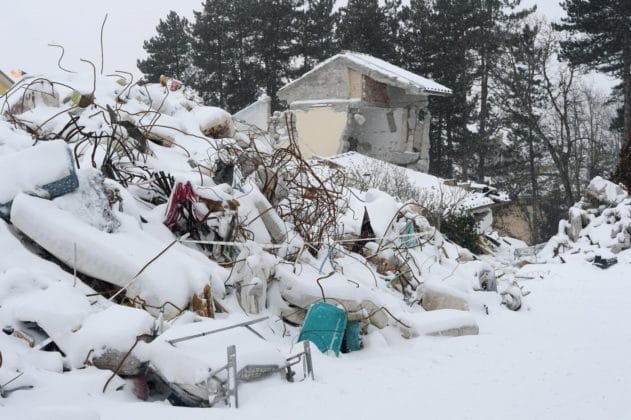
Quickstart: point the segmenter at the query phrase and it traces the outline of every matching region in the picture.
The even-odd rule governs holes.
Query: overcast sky
[[[64,45],[66,52],[63,63],[70,69],[80,70],[88,65],[80,62],[79,57],[93,60],[98,66],[100,62],[100,28],[104,15],[109,13],[104,34],[105,71],[124,70],[137,73],[136,59],[144,56],[143,41],[154,35],[156,24],[173,8],[180,14],[192,18],[192,9],[200,10],[202,0],[110,0],[106,1],[84,0],[4,0],[3,11],[0,15],[0,33],[4,42],[0,51],[0,69],[7,73],[14,69],[21,69],[30,73],[39,73],[55,70],[59,51],[46,45],[53,43]],[[564,14],[557,0],[523,0],[524,5],[537,4],[539,11],[551,21],[557,20]],[[603,76],[594,79],[596,85],[608,89],[613,83]]]

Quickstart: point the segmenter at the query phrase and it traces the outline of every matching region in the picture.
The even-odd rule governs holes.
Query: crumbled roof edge
[[[325,60],[317,65],[309,71],[279,89],[279,94],[301,81],[337,60],[345,60],[352,64],[359,67],[359,70],[371,77],[379,81],[399,87],[404,89],[412,87],[434,95],[452,95],[452,90],[434,81],[411,72],[388,62],[366,54],[349,51],[337,54]]]

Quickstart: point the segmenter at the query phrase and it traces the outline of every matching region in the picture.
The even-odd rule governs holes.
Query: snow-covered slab
[[[616,205],[623,201],[628,195],[620,186],[612,182],[606,180],[599,176],[597,176],[591,180],[585,191],[585,195],[595,199],[600,202],[610,205]]]
[[[220,108],[208,106],[201,106],[191,110],[197,121],[200,129],[206,136],[210,136],[214,138],[230,138],[234,136],[235,130],[234,123],[230,114],[226,111]]]
[[[475,317],[468,312],[450,309],[444,309],[442,310],[428,311],[413,318],[412,325],[415,332],[421,335],[440,336],[451,336],[476,335],[480,332]]]
[[[451,309],[463,311],[468,311],[469,307],[466,295],[455,288],[436,283],[430,283],[424,285],[421,304],[426,311],[433,311],[443,309]]]
[[[77,188],[78,184],[75,173],[74,165],[70,151],[64,142],[60,140],[45,142],[40,142],[36,146],[13,153],[0,156],[0,202],[0,206],[7,206],[17,194],[23,191],[36,192],[54,197],[61,193],[52,185],[56,182],[67,182],[67,188],[62,190],[67,192]]]
[[[137,336],[149,334],[153,328],[154,320],[148,313],[142,310],[113,304],[106,309],[92,314],[84,318],[79,329],[71,335],[66,338],[60,346],[65,352],[72,366],[81,368],[86,357],[92,350],[93,357],[98,357],[106,350],[116,350],[123,353],[127,352],[135,342]]]
[[[158,240],[138,228],[133,229],[128,226],[114,233],[106,233],[92,226],[70,213],[59,208],[51,201],[20,194],[14,200],[11,215],[12,220],[15,226],[45,249],[69,266],[75,263],[74,253],[75,245],[77,254],[76,265],[78,271],[120,287],[128,286],[126,295],[131,298],[138,296],[150,305],[159,307],[170,301],[182,309],[188,305],[193,294],[202,290],[206,284],[211,284],[216,296],[223,296],[223,285],[220,269],[213,263],[202,256],[195,258],[189,254],[194,251],[185,248],[179,244],[175,244],[165,251],[169,244]],[[174,316],[179,312],[170,305],[166,305],[166,316]],[[164,251],[162,255],[146,267],[147,263]]]

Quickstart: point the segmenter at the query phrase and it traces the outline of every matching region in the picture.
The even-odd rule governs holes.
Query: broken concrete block
[[[281,310],[281,317],[283,321],[291,325],[299,326],[302,325],[306,316],[307,310],[302,308],[291,307]]]
[[[412,338],[420,335],[456,337],[467,335],[479,335],[479,327],[474,317],[468,312],[449,309],[442,309],[423,313],[412,320],[405,319],[410,324],[409,328],[404,326],[399,327],[404,338]]]
[[[579,239],[581,230],[587,225],[588,219],[587,212],[576,207],[571,207],[569,210],[569,225],[567,225],[567,233],[570,239],[575,242]]]
[[[126,351],[122,351],[114,349],[108,348],[99,355],[92,359],[92,364],[98,368],[107,370],[116,371],[119,376],[134,376],[143,372],[146,366],[146,363],[141,361],[132,354],[128,355]]]
[[[257,314],[264,310],[266,306],[268,281],[272,275],[274,265],[276,261],[274,257],[267,253],[258,245],[253,243],[243,247],[237,258],[237,262],[234,267],[233,274],[231,279],[236,287],[237,295],[241,307],[248,313],[253,314]]]
[[[398,165],[409,165],[416,162],[420,159],[420,153],[416,152],[393,152],[395,151],[387,153],[386,161]]]
[[[452,309],[464,311],[469,311],[469,306],[465,295],[454,289],[449,287],[436,284],[425,284],[423,288],[421,303],[421,305],[425,310],[430,311],[442,309]]]
[[[485,291],[497,292],[497,284],[494,269],[488,264],[484,263],[480,268],[476,274],[478,278],[481,289]]]
[[[10,114],[21,114],[35,109],[41,107],[51,107],[55,108],[60,106],[60,98],[59,93],[52,83],[46,80],[42,80],[29,83],[29,87],[25,91],[24,96],[10,105]]]
[[[70,266],[76,266],[78,272],[126,289],[124,294],[132,300],[136,298],[147,306],[147,310],[157,316],[160,308],[167,300],[173,304],[164,306],[164,315],[167,320],[179,314],[178,308],[184,308],[189,304],[194,293],[201,291],[210,281],[214,296],[222,296],[225,290],[223,284],[215,274],[220,273],[214,263],[196,251],[190,250],[182,245],[158,240],[133,224],[125,231],[106,233],[90,225],[69,211],[59,208],[55,202],[21,194],[13,200],[11,219],[14,226],[60,260]]]
[[[191,110],[197,120],[200,129],[204,135],[214,138],[232,138],[235,133],[235,127],[231,115],[226,111],[220,108],[208,106],[201,106]]]
[[[597,201],[599,204],[616,205],[618,204],[627,197],[627,193],[618,185],[612,182],[606,180],[599,176],[593,178],[585,190],[584,195],[586,198]]]
[[[271,98],[263,93],[256,101],[245,108],[235,113],[233,117],[236,122],[237,129],[241,131],[246,132],[252,136],[255,137],[261,134],[267,133],[269,125],[269,120],[271,113]]]

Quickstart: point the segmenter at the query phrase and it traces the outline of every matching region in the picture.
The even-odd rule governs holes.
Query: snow
[[[114,127],[98,109],[109,106],[153,136],[170,138],[164,146],[147,141],[146,149],[112,159],[145,176],[128,180],[103,179],[103,162],[110,145],[98,144],[77,134],[65,138],[79,155],[78,190],[51,199],[27,194],[58,172],[50,169],[61,160],[68,165],[67,147],[59,142],[33,142],[27,133],[0,121],[0,158],[13,167],[0,184],[12,202],[9,224],[0,220],[0,317],[1,385],[15,379],[7,388],[31,386],[0,397],[3,417],[14,418],[205,418],[321,418],[326,417],[403,418],[415,415],[449,419],[532,418],[623,417],[631,370],[626,354],[631,342],[620,321],[629,318],[627,273],[631,257],[629,231],[631,201],[605,182],[595,181],[597,208],[582,202],[570,214],[581,231],[576,242],[568,240],[566,220],[549,247],[551,265],[516,268],[511,253],[520,243],[501,239],[490,255],[477,257],[444,239],[417,208],[378,190],[342,190],[337,201],[339,215],[319,250],[307,247],[290,216],[274,210],[291,199],[311,203],[310,191],[282,191],[282,178],[276,191],[262,188],[256,170],[247,178],[235,171],[234,184],[214,184],[212,167],[222,152],[255,157],[262,166],[271,155],[255,154],[242,138],[217,139],[203,135],[207,131],[229,135],[233,123],[225,111],[192,104],[181,91],[169,92],[158,85],[124,85],[113,78],[97,77],[61,74],[53,95],[32,97],[18,116],[40,135],[59,130],[71,120],[61,103],[76,92],[94,92],[96,105],[71,111],[85,130],[113,135]],[[238,368],[250,364],[284,365],[285,358],[300,351],[299,328],[283,322],[280,311],[300,312],[322,299],[345,308],[349,316],[362,320],[364,349],[334,359],[313,350],[316,381],[305,380],[298,364],[295,384],[274,376],[240,386],[240,410],[173,408],[154,393],[147,402],[138,402],[142,378],[123,378],[89,364],[109,349],[124,354],[137,342],[131,355],[166,379],[189,387],[203,383],[226,364],[226,347],[236,344]],[[157,171],[169,172],[174,182],[190,182],[195,193],[192,207],[208,216],[210,233],[198,235],[224,245],[210,249],[164,225],[169,192],[147,189]],[[471,201],[502,199],[483,185],[451,186],[429,175],[409,172],[412,184],[438,193],[471,194]],[[263,338],[241,327],[170,345],[169,340],[222,328],[260,317],[268,318],[252,326]],[[350,249],[360,231],[365,207],[376,235],[358,253]],[[425,310],[429,290],[453,297],[459,309]],[[17,154],[35,153],[17,190],[12,178]],[[597,251],[603,256],[617,255],[619,263],[604,271],[590,264]],[[106,300],[107,289],[96,280],[125,289],[128,300]],[[480,290],[481,274],[496,274],[498,293]],[[562,242],[572,251],[561,265],[551,246]],[[521,309],[513,313],[502,302],[507,293],[520,298]],[[467,328],[480,334],[451,338],[430,336]],[[348,154],[338,158],[351,164],[362,155]],[[1,106],[16,106],[19,93]],[[226,268],[224,250],[234,246]],[[48,147],[59,149],[59,156],[42,152]],[[193,305],[196,298],[206,313]],[[241,228],[241,236],[227,233]],[[73,279],[73,266],[81,274]]]
[[[430,94],[449,95],[453,92],[450,89],[432,80],[418,75],[380,59],[366,54],[348,51],[335,55],[320,63],[299,78],[284,86],[280,91],[289,88],[295,83],[312,74],[321,70],[334,61],[343,60],[348,62],[354,67],[358,68],[359,71],[376,80],[399,87],[411,92],[416,93],[420,90]]]
[[[34,192],[47,184],[64,178],[69,175],[73,164],[69,149],[62,140],[48,142],[18,152],[0,155],[0,179],[11,181],[0,183],[0,205],[9,202],[21,191]],[[37,161],[38,171],[33,171],[31,165]]]
[[[141,273],[143,266],[168,247],[169,243],[158,240],[142,230],[134,223],[123,224],[120,231],[108,233],[91,226],[72,214],[56,206],[55,202],[20,194],[13,202],[11,217],[13,224],[41,246],[50,250],[58,258],[70,266],[75,264],[74,251],[76,245],[76,264],[77,270],[99,279],[107,281],[121,287],[127,286],[127,295],[131,298],[138,296],[151,305],[159,307],[169,300],[179,307],[186,306],[192,293],[200,292],[205,285],[211,283],[218,297],[223,295],[223,271],[210,260],[203,262],[203,256],[193,257],[179,244],[175,244],[158,259]],[[167,306],[167,312],[172,314],[173,308]]]
[[[8,418],[33,418],[42,411],[56,413],[68,410],[97,414],[101,420],[127,418],[180,419],[200,419],[216,416],[227,419],[271,418],[290,419],[297,415],[306,420],[335,416],[374,419],[407,417],[421,413],[429,418],[452,419],[519,419],[600,418],[623,419],[628,415],[627,391],[631,385],[631,360],[628,356],[631,340],[620,321],[631,317],[631,307],[626,303],[631,287],[628,280],[629,263],[602,271],[586,263],[571,266],[531,266],[530,270],[544,269],[549,272],[544,278],[526,282],[531,291],[531,311],[514,313],[496,308],[488,315],[476,315],[482,335],[457,338],[421,337],[408,341],[392,335],[378,333],[369,335],[363,351],[333,358],[314,353],[316,380],[293,384],[274,380],[240,387],[240,409],[182,409],[160,404],[135,402],[121,394],[118,403],[99,391],[108,374],[93,375],[92,371],[46,378],[55,385],[15,393],[8,399],[0,401]],[[68,386],[78,380],[84,381],[85,386]],[[118,395],[126,391],[107,391]]]
[[[445,206],[449,208],[456,208],[466,210],[472,210],[487,207],[497,202],[486,194],[475,191],[470,191],[460,186],[447,185],[445,180],[429,174],[398,166],[355,152],[348,152],[325,159],[351,170],[369,173],[376,168],[383,167],[402,172],[414,187],[418,188],[423,200],[427,201],[427,207],[436,206]],[[497,201],[510,201],[503,195],[496,192],[492,197],[497,197]],[[489,186],[481,184],[476,185],[481,188]]]

